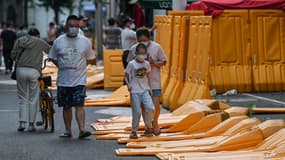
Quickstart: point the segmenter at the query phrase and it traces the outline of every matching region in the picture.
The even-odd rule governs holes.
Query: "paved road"
[[[55,117],[56,127],[54,133],[50,133],[40,128],[37,129],[37,132],[33,133],[24,132],[20,133],[16,131],[17,126],[18,112],[15,81],[11,81],[8,76],[3,73],[3,70],[0,74],[0,138],[0,159],[7,160],[76,160],[80,159],[85,160],[142,160],[152,160],[157,159],[153,156],[145,157],[117,157],[114,152],[116,148],[124,147],[124,145],[120,145],[115,141],[102,141],[96,140],[94,136],[87,140],[78,140],[76,137],[71,139],[61,139],[57,136],[64,131],[62,118],[60,109],[56,107],[56,112]],[[233,105],[246,106],[252,104],[263,107],[274,106],[284,107],[285,96],[284,92],[278,92],[274,93],[253,93],[252,95],[242,94],[234,96],[227,96],[217,95],[215,98]],[[90,107],[86,109],[87,113],[87,122],[86,126],[90,126],[91,123],[96,121],[97,118],[108,118],[117,115],[130,115],[130,109],[126,107],[104,107],[90,108]],[[268,114],[264,115],[253,115],[263,120],[277,118],[284,118],[285,114]],[[103,90],[90,90],[87,95],[95,94],[98,96],[102,96],[111,93]],[[73,121],[73,134],[77,136],[77,126],[75,121]],[[86,127],[90,130],[93,130],[89,127]],[[163,112],[167,112],[165,109]]]
[[[57,136],[64,131],[64,125],[62,120],[61,111],[57,106],[56,109],[55,120],[56,124],[55,133],[50,133],[40,128],[38,128],[36,133],[18,132],[16,130],[18,126],[17,119],[18,121],[18,110],[17,106],[18,100],[16,94],[16,90],[15,81],[11,81],[2,71],[0,74],[0,134],[0,159],[3,160],[80,160],[78,159],[85,160],[155,160],[155,157],[116,157],[114,150],[125,145],[120,145],[115,141],[104,141],[96,140],[94,136],[87,140],[81,140],[77,139],[78,131],[76,121],[73,121],[73,130],[74,138],[70,139],[62,139]],[[107,108],[103,107],[91,108],[90,107],[86,109],[87,115],[86,125],[88,130],[92,130],[90,126],[91,123],[96,121],[97,118],[108,118],[117,115],[129,115],[130,112],[129,108],[123,107],[117,107]],[[102,95],[111,93],[101,90],[93,90],[88,93]]]

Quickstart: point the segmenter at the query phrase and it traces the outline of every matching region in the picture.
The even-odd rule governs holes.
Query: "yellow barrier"
[[[168,62],[170,62],[171,66],[170,65],[169,79],[168,83],[163,93],[162,100],[163,105],[166,107],[170,106],[169,105],[169,99],[170,95],[173,90],[174,87],[177,80],[178,65],[178,61],[180,50],[178,49],[180,49],[179,45],[181,41],[180,40],[181,34],[180,36],[181,30],[181,17],[179,16],[175,16],[174,19],[173,31],[172,44],[172,50],[170,58],[169,57]]]
[[[253,60],[253,85],[255,91],[278,91],[285,90],[285,27],[285,15],[284,11],[280,10],[249,10],[249,14],[251,22],[251,31],[252,51],[251,49]]]
[[[251,91],[251,87],[252,79],[251,74],[250,50],[250,42],[248,41],[250,38],[249,27],[248,10],[225,10],[224,13],[213,19],[212,44],[212,49],[210,70],[212,83],[210,84],[219,92],[223,92],[232,89],[237,89],[238,91],[245,92]]]
[[[178,65],[177,80],[174,87],[171,91],[169,99],[169,106],[171,110],[175,110],[178,106],[177,104],[178,98],[180,95],[183,89],[184,83],[184,78],[186,67],[186,56],[187,47],[186,43],[188,42],[189,28],[189,23],[190,17],[188,16],[184,16],[183,18],[182,16],[181,34],[181,38],[179,54]]]
[[[185,37],[187,36],[185,26],[188,30],[189,23],[186,27],[185,25],[186,25],[182,20],[183,16],[192,16],[203,15],[204,13],[200,11],[170,11],[169,10],[168,15],[173,16],[173,28],[172,41],[171,46],[172,44],[172,49],[168,61],[170,65],[169,80],[166,86],[163,91],[162,102],[165,107],[172,107],[170,104],[172,95],[179,95],[181,91],[182,86],[178,79],[179,79],[178,74],[184,75],[183,74],[183,70],[186,70],[180,64],[180,63],[184,64],[178,59],[184,59],[185,45]]]
[[[122,50],[104,50],[104,89],[111,89],[118,88],[123,85],[124,73],[124,71],[122,63]]]
[[[172,27],[173,29],[173,22],[172,24],[173,18],[174,17],[168,16],[164,16],[163,18],[162,29],[160,33],[160,38],[161,42],[157,42],[160,43],[165,53],[168,60],[165,66],[161,67],[161,83],[163,92],[165,90],[169,80],[169,73],[170,69],[171,61],[169,61],[171,52],[172,45],[171,44],[172,40],[171,42],[173,32]]]
[[[285,44],[285,25],[285,13],[280,10],[225,10],[224,13],[213,19],[212,43],[213,49],[211,57],[211,64],[210,68],[211,78],[211,87],[216,89],[220,93],[232,89],[236,89],[240,92],[261,91],[280,91],[285,90],[285,56],[284,52]]]
[[[179,106],[194,98],[210,98],[208,86],[208,82],[209,62],[210,42],[211,34],[211,28],[212,18],[207,16],[191,16],[190,19],[190,26],[189,37],[187,57],[186,70],[186,79],[184,85],[184,87],[178,100],[178,106]]]

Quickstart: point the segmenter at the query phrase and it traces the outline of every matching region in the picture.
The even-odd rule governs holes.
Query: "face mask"
[[[143,54],[138,54],[136,57],[136,58],[139,62],[143,62],[147,57],[147,55]]]
[[[148,41],[146,42],[140,42],[143,43],[147,48],[150,42]]]
[[[79,28],[75,27],[70,27],[68,33],[67,34],[71,36],[77,36],[78,32],[79,32]]]
[[[135,27],[136,27],[134,23],[133,22],[130,26],[131,29],[135,29]]]

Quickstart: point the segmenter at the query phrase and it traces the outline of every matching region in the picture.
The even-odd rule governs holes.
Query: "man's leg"
[[[88,131],[85,131],[85,110],[83,106],[77,106],[76,109],[76,118],[78,126],[80,132],[79,133],[79,138],[84,138],[89,136],[92,134]]]
[[[80,132],[85,130],[85,111],[83,107],[81,106],[75,107],[76,109],[76,118],[78,126]]]
[[[71,132],[72,117],[72,107],[65,107],[63,110],[63,116],[66,132],[66,133],[71,135],[72,131]]]

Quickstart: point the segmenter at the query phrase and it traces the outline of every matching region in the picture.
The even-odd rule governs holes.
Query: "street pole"
[[[186,9],[187,1],[185,0],[172,0],[172,10],[185,10]]]
[[[102,40],[103,42],[102,31],[103,31],[102,26],[102,0],[94,0],[94,3],[96,7],[96,26],[95,24],[96,30],[95,28],[96,34],[96,65],[99,66],[103,66],[103,46]]]

